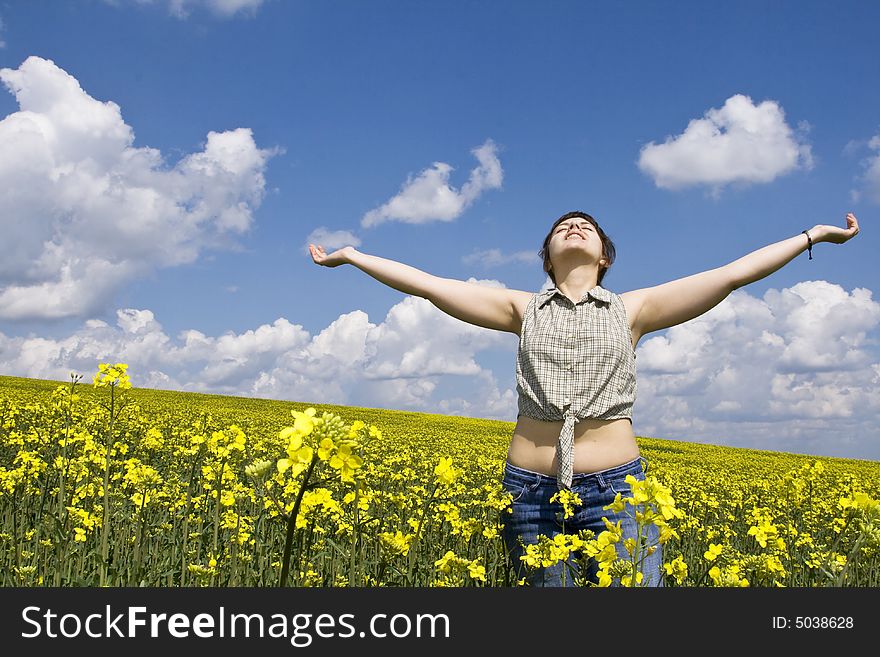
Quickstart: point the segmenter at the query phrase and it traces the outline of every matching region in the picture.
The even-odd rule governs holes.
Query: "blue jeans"
[[[503,531],[503,535],[511,564],[519,579],[525,577],[531,586],[575,586],[574,578],[580,574],[580,555],[546,568],[531,569],[519,558],[526,552],[517,539],[522,538],[524,544],[536,543],[539,534],[550,537],[563,532],[562,505],[549,499],[558,491],[557,478],[514,466],[507,462],[502,483],[503,488],[513,496],[512,514],[507,517]],[[592,530],[597,538],[606,528],[602,516],[614,523],[621,522],[622,537],[616,546],[619,557],[630,559],[622,542],[627,538],[636,538],[638,530],[635,519],[626,514],[634,514],[634,508],[628,505],[622,513],[602,509],[613,501],[618,491],[623,498],[632,494],[626,479],[627,474],[644,481],[647,468],[647,459],[641,456],[628,463],[594,473],[574,473],[571,490],[579,495],[584,505],[574,508],[575,514],[564,520],[564,533],[574,534],[583,529]],[[662,586],[662,546],[658,544],[653,554],[645,556],[641,568],[643,575],[642,586]],[[598,583],[598,562],[589,558],[585,575],[590,582]],[[650,523],[643,531],[647,531],[648,545],[657,544],[659,529]],[[619,579],[615,577],[613,585],[619,587]],[[641,461],[645,462],[644,472]]]

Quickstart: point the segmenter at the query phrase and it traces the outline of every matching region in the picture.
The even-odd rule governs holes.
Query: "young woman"
[[[846,229],[823,224],[755,251],[721,267],[648,288],[616,294],[600,286],[615,257],[614,245],[592,216],[581,212],[569,212],[555,221],[539,253],[554,287],[537,294],[518,290],[493,288],[435,276],[396,261],[362,253],[349,246],[327,254],[320,245],[308,245],[315,264],[331,267],[350,263],[379,281],[403,293],[423,297],[454,318],[486,328],[515,333],[520,337],[516,366],[519,411],[506,462],[502,486],[513,495],[512,513],[503,530],[513,568],[535,586],[572,585],[576,575],[597,582],[597,563],[590,562],[586,573],[580,573],[574,560],[527,572],[521,558],[524,544],[534,543],[540,534],[550,537],[562,531],[561,505],[549,499],[560,489],[567,488],[578,494],[583,503],[564,523],[564,531],[574,533],[587,528],[598,534],[606,528],[602,516],[614,523],[621,521],[622,539],[617,545],[621,558],[626,556],[623,539],[635,538],[636,524],[624,513],[603,510],[620,492],[625,498],[630,492],[627,474],[643,481],[648,461],[640,455],[630,420],[636,389],[635,347],[642,336],[694,319],[717,305],[734,290],[770,275],[804,251],[821,242],[844,243],[860,232],[855,215],[846,214]],[[643,585],[662,586],[662,552],[660,546],[642,562]]]

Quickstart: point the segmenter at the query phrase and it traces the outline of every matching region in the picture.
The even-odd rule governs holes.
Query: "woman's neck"
[[[562,272],[558,272],[556,278],[557,283],[556,287],[571,300],[575,302],[579,301],[586,293],[598,285],[598,273],[595,267],[591,267],[584,265],[580,265],[566,272]],[[564,275],[559,277],[559,273]]]

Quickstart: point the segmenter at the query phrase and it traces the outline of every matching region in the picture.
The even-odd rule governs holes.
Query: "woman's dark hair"
[[[568,219],[575,218],[585,219],[593,225],[597,232],[601,240],[603,247],[603,257],[607,263],[604,266],[600,265],[599,268],[597,284],[601,284],[608,269],[614,262],[616,255],[615,247],[612,241],[601,228],[593,217],[581,211],[573,211],[565,214],[556,220],[545,238],[541,249],[537,254],[543,261],[543,269],[548,274],[554,285],[558,284],[552,271],[548,246],[555,230],[560,223]]]

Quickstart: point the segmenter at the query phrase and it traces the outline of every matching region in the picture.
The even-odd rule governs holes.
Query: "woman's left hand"
[[[853,213],[848,213],[846,216],[847,227],[846,229],[835,226],[825,225],[817,226],[813,229],[822,235],[819,241],[841,244],[849,240],[857,235],[859,231],[858,221]]]

